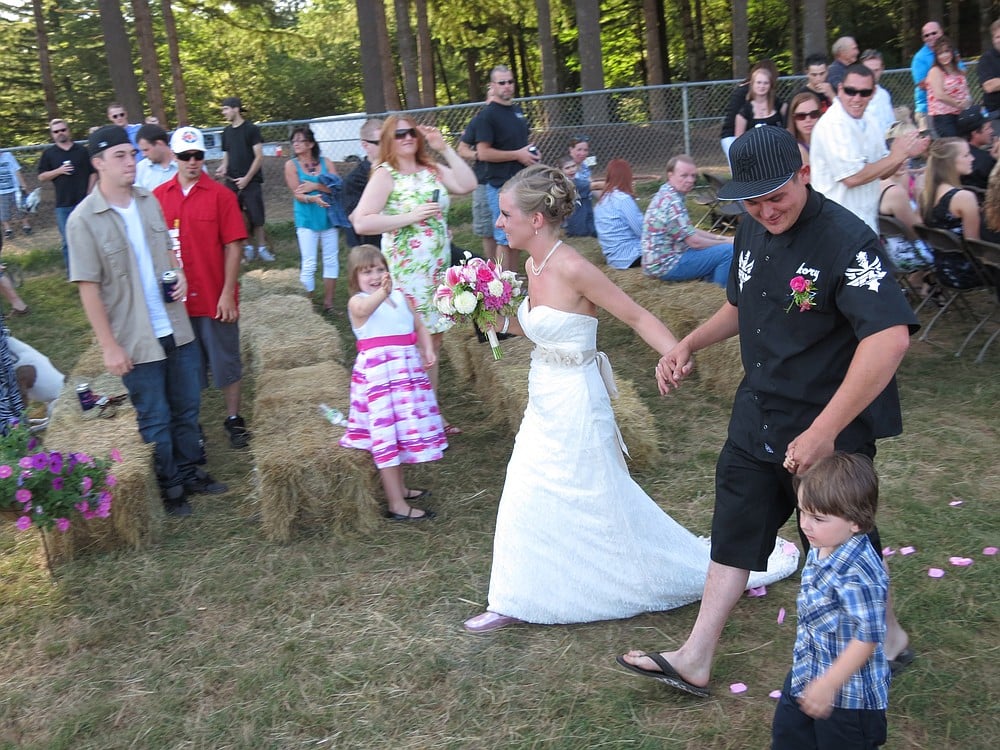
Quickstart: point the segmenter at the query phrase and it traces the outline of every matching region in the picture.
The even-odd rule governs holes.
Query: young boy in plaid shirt
[[[839,750],[876,748],[886,743],[886,715],[890,669],[883,650],[888,578],[878,554],[865,534],[874,526],[879,484],[871,460],[860,454],[836,453],[815,463],[797,482],[800,528],[811,545],[802,575],[797,605],[798,621],[792,668],[784,685],[772,725],[772,750]]]

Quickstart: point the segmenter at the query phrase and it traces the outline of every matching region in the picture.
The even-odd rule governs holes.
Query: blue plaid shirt
[[[797,602],[798,622],[791,677],[791,695],[800,697],[807,684],[828,671],[836,659],[852,640],[876,644],[875,652],[860,670],[851,676],[838,693],[834,706],[844,709],[886,709],[888,701],[889,667],[883,649],[885,634],[885,613],[888,589],[888,577],[881,562],[866,536],[862,534],[853,536],[824,559],[818,559],[816,549],[811,549],[801,576],[801,587]]]

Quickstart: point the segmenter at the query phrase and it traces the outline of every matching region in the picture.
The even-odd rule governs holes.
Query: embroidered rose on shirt
[[[857,252],[856,259],[857,266],[845,269],[845,275],[847,279],[847,286],[860,287],[867,287],[869,291],[878,292],[881,280],[888,274],[883,270],[880,258],[876,255],[870,257],[865,251]]]
[[[797,307],[800,312],[805,312],[811,309],[815,304],[815,298],[817,290],[812,280],[798,274],[790,280],[789,286],[792,291],[790,295],[792,300],[786,309],[786,313],[791,311],[792,307]]]

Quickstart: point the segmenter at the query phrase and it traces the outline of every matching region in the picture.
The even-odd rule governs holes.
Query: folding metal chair
[[[741,217],[746,214],[741,201],[718,200],[718,197],[711,211],[713,221],[708,231],[721,231],[725,232],[734,231]],[[704,172],[703,175],[717,196],[719,190],[725,185],[727,181],[709,172]]]
[[[981,322],[977,330],[986,322],[1000,311],[1000,245],[982,240],[976,240],[966,239],[965,244],[967,249],[973,260],[979,264],[983,272],[984,280],[992,287],[991,310],[990,315]],[[1000,334],[1000,321],[997,321],[998,325],[980,350],[975,362],[980,363],[984,360],[987,350]]]
[[[966,248],[962,237],[950,231],[928,227],[917,223],[913,228],[916,233],[933,251],[938,262],[946,255],[971,263],[972,283],[960,287],[955,285],[942,273],[936,273],[938,285],[943,289],[945,296],[943,305],[927,325],[919,338],[920,341],[929,341],[930,332],[941,317],[954,306],[975,317],[973,309],[966,298],[970,293],[984,289],[993,290],[982,269]],[[992,307],[988,315],[980,318],[954,355],[960,356],[968,342],[993,315]]]
[[[920,268],[912,268],[906,271],[896,268],[895,277],[900,286],[909,297],[912,305],[918,314],[927,304],[933,300],[933,295],[929,294],[925,297],[921,297],[921,292],[910,282],[909,277],[915,271],[928,271],[932,269],[928,266]],[[897,238],[907,242],[911,241],[906,226],[898,219],[892,216],[879,214],[878,219],[879,235],[888,255],[889,240]]]

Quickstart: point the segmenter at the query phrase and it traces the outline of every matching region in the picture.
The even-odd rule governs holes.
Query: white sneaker
[[[245,261],[249,262],[253,260],[255,253],[255,249],[253,245],[247,244],[244,248],[244,257]]]
[[[275,260],[275,256],[267,250],[267,248],[263,246],[257,248],[258,257],[262,260],[266,262],[272,262]]]

